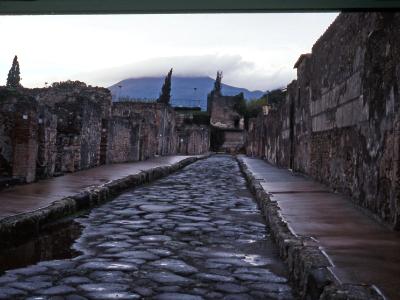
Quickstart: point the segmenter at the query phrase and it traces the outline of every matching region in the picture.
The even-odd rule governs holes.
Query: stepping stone
[[[237,258],[213,258],[211,259],[207,259],[206,263],[211,262],[209,263],[222,264],[229,264],[227,265],[242,267],[251,265],[250,264],[250,263],[245,261],[245,260]]]
[[[130,286],[122,284],[106,283],[97,283],[95,284],[84,284],[79,286],[79,288],[87,292],[107,292],[111,291],[116,292],[126,291],[129,287]]]
[[[71,293],[76,291],[76,289],[70,286],[66,285],[58,285],[60,286],[55,286],[47,289],[38,291],[37,293],[43,295],[59,295],[64,294]]]
[[[145,263],[146,261],[147,260],[134,258],[126,257],[124,258],[122,258],[118,261],[123,263],[127,262],[125,263],[131,263],[137,265],[141,265]]]
[[[58,269],[71,269],[75,267],[75,262],[70,261],[66,260],[54,260],[50,261],[44,261],[39,263],[38,266],[49,267],[49,268]]]
[[[223,300],[254,300],[254,298],[249,295],[245,294],[236,294],[232,295],[228,295],[223,298]]]
[[[145,287],[140,286],[142,287],[137,287],[133,288],[135,292],[136,292],[142,296],[147,297],[152,295],[153,294],[153,290],[149,288]]]
[[[246,257],[245,254],[239,253],[228,252],[218,251],[215,252],[209,249],[208,249],[204,252],[207,252],[206,256],[213,258],[244,258]],[[210,252],[208,254],[208,251],[212,251]]]
[[[117,299],[120,300],[126,300],[137,299],[141,299],[141,296],[138,294],[126,292],[97,292],[95,293],[89,293],[88,295],[90,299],[109,300]]]
[[[91,280],[85,277],[79,276],[73,276],[65,278],[61,281],[65,284],[79,284],[90,283],[91,281]]]
[[[156,267],[158,267],[163,268],[175,273],[182,274],[190,274],[198,272],[196,268],[189,265],[184,262],[184,261],[176,259],[160,259],[162,260],[155,261],[149,264]]]
[[[79,266],[79,269],[100,270],[129,270],[127,271],[134,270],[138,270],[137,266],[129,263],[125,263],[107,262],[89,262]]]
[[[164,293],[156,296],[155,295],[155,299],[160,300],[178,300],[176,299],[183,300],[203,300],[204,298],[200,296],[196,295],[187,294],[179,293]]]
[[[109,223],[115,224],[128,225],[130,225],[145,224],[151,222],[147,220],[116,220]]]
[[[10,284],[9,285],[9,286],[20,289],[29,291],[33,291],[44,288],[47,288],[52,286],[52,283],[50,282],[15,282]]]
[[[170,241],[171,239],[171,237],[164,235],[147,235],[145,236],[141,236],[139,239],[146,242],[159,242]]]
[[[215,286],[216,289],[223,292],[230,293],[243,293],[248,291],[248,288],[237,284],[231,283],[220,283]]]
[[[181,288],[178,286],[161,286],[163,287],[158,287],[158,289],[157,290],[161,292],[179,292]]]
[[[206,217],[197,216],[193,216],[181,215],[174,214],[170,216],[172,217],[182,219],[184,219],[194,221],[202,221],[206,222],[210,220],[210,218]]]
[[[126,275],[124,272],[120,271],[94,271],[89,275],[92,280],[103,282],[111,282],[115,283],[117,282],[121,282],[125,283],[126,281]]]
[[[157,219],[161,219],[165,218],[166,215],[162,213],[150,213],[152,214],[148,214],[144,216],[144,219],[149,220]]]
[[[49,269],[48,268],[43,266],[34,265],[29,267],[17,269],[8,272],[11,274],[17,274],[29,276],[40,274],[45,272]]]
[[[172,273],[164,271],[160,271],[162,272],[152,273],[147,274],[148,278],[159,283],[166,284],[187,284],[192,282],[193,281],[189,279]]]
[[[152,213],[158,213],[169,212],[177,208],[178,208],[178,206],[172,205],[159,205],[149,204],[147,205],[143,205],[139,206],[139,208],[140,210]]]
[[[256,266],[264,266],[272,263],[271,259],[263,257],[259,255],[246,255],[244,261],[247,262],[251,265]]]
[[[159,256],[158,256],[153,253],[147,251],[143,251],[137,250],[138,251],[131,250],[133,251],[125,251],[120,253],[119,256],[122,257],[139,259],[150,260],[154,260],[159,259]]]
[[[13,297],[26,295],[26,292],[18,289],[5,287],[1,287],[3,288],[0,288],[0,299],[12,299]]]
[[[108,248],[125,248],[130,247],[133,245],[131,244],[126,242],[120,241],[113,241],[111,242],[107,242],[97,245],[97,247]]]
[[[287,281],[285,278],[274,275],[276,274],[271,273],[265,274],[267,273],[262,273],[260,272],[259,274],[253,273],[240,273],[234,274],[235,277],[241,280],[246,281],[255,282],[259,281],[264,282],[283,283],[286,283]]]
[[[88,299],[82,296],[77,295],[75,294],[71,294],[73,295],[68,295],[63,299],[68,300],[88,300]]]
[[[178,227],[174,230],[177,232],[188,233],[192,233],[198,230],[199,230],[199,228],[191,227],[186,227],[180,226],[182,227]]]
[[[46,281],[50,282],[52,281],[52,277],[49,275],[38,275],[34,276],[25,278],[25,281],[34,282],[38,281],[39,282],[48,282]]]
[[[0,277],[0,284],[4,283],[13,282],[17,281],[18,279],[18,277],[14,275],[5,275]]]
[[[202,280],[208,281],[227,282],[232,282],[236,280],[232,277],[215,274],[205,273],[198,273],[200,274],[196,274],[196,278],[198,278]]]
[[[172,255],[172,252],[167,249],[157,248],[155,249],[149,249],[149,251],[156,255],[163,257],[169,256]]]

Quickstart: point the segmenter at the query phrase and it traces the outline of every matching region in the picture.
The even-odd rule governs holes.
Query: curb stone
[[[331,270],[332,265],[329,259],[318,243],[311,238],[297,235],[290,227],[281,215],[279,205],[270,198],[259,182],[248,169],[247,165],[240,157],[236,157],[242,172],[245,176],[251,191],[255,197],[267,223],[271,229],[272,237],[277,245],[281,257],[285,262],[289,270],[289,279],[292,283],[300,299],[341,300],[377,300],[386,299],[375,286],[360,284],[342,284]]]
[[[148,183],[177,171],[198,160],[208,158],[210,154],[199,157],[188,157],[174,164],[166,166],[152,168],[141,172],[137,174],[128,176],[97,186],[91,186],[76,194],[55,201],[46,207],[33,211],[4,218],[0,220],[0,250],[9,248],[40,234],[44,230],[46,226],[59,220],[65,218],[70,217],[82,211],[89,209],[107,201],[111,200],[126,190]]]

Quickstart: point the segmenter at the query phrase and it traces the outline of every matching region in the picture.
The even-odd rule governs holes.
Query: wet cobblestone
[[[73,259],[41,262],[36,265],[8,271],[0,279],[0,299],[187,299],[292,299],[292,293],[285,277],[285,270],[277,255],[256,205],[249,192],[235,160],[228,156],[214,156],[206,160],[199,161],[187,167],[182,171],[157,181],[153,184],[128,191],[107,204],[92,210],[89,214],[75,219],[84,226],[81,237],[73,244],[75,249],[83,254]]]

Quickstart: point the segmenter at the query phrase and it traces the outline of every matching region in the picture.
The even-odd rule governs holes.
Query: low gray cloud
[[[220,55],[208,54],[210,55],[192,56],[161,57],[128,64],[122,66],[111,68],[76,74],[72,78],[84,81],[90,84],[107,87],[124,79],[142,77],[163,76],[168,72],[171,67],[174,68],[174,76],[207,76],[214,77],[218,69],[222,70],[224,75],[224,83],[250,89],[270,90],[279,87],[286,86],[293,78],[293,73],[290,69],[282,68],[269,74],[268,71],[258,67],[252,62],[244,60],[240,55]]]

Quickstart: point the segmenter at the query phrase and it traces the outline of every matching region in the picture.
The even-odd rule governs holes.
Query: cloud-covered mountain
[[[214,84],[214,79],[206,76],[186,77],[173,76],[171,84],[171,100],[173,106],[201,106],[204,111],[206,109],[207,95],[213,88]],[[164,77],[145,77],[126,79],[119,82],[109,87],[115,102],[120,98],[155,99],[159,97],[159,96],[164,79]],[[250,91],[246,89],[232,86],[222,83],[222,94],[227,95],[234,95],[242,93],[247,100],[256,99],[262,96],[265,93],[261,91]]]

